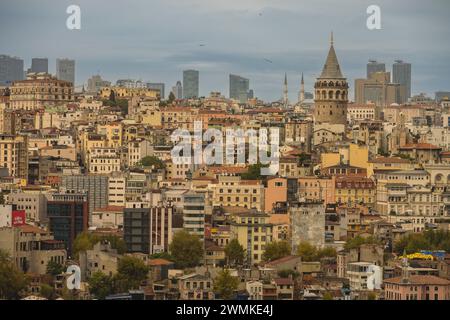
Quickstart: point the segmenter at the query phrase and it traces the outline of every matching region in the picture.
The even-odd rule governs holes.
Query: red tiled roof
[[[287,262],[291,260],[297,259],[300,257],[291,255],[289,256],[283,257],[266,263],[266,265],[271,266],[273,266],[278,264]]]
[[[378,157],[374,159],[368,162],[372,163],[409,163],[409,161],[408,160],[397,157]]]
[[[279,279],[274,279],[274,282],[278,285],[293,285],[293,280],[289,278],[277,278]]]
[[[35,226],[24,224],[26,225],[19,226],[19,227],[23,233],[30,233],[43,234],[47,234],[48,232],[43,229],[39,228]]]
[[[400,147],[400,149],[431,149],[440,150],[441,148],[437,146],[427,143],[418,143],[416,144],[408,144]]]
[[[450,286],[450,281],[446,279],[431,275],[412,275],[408,277],[409,282],[404,285],[409,285],[413,284],[414,285],[445,285]],[[384,280],[385,283],[400,284],[402,284],[402,277],[395,277],[397,278],[392,278]]]
[[[167,265],[174,263],[170,261],[165,259],[159,258],[155,258],[157,259],[151,259],[148,261],[148,265],[152,266]]]
[[[94,211],[97,212],[120,212],[124,210],[124,207],[122,206],[107,206],[107,207],[95,209]]]

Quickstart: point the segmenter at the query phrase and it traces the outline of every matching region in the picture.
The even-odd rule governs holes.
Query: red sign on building
[[[12,213],[12,226],[20,226],[25,224],[26,222],[26,214],[24,210],[13,210]]]

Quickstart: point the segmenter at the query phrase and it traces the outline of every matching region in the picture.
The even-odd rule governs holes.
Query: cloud
[[[22,56],[28,66],[33,56],[46,56],[50,58],[50,67],[54,69],[54,60],[59,57],[70,57],[77,60],[77,82],[81,84],[98,71],[106,78],[113,80],[126,77],[165,82],[169,88],[180,79],[184,68],[199,68],[201,94],[206,95],[211,91],[221,91],[228,94],[228,73],[236,73],[250,78],[250,84],[258,97],[273,101],[281,96],[283,73],[288,72],[291,100],[297,96],[300,73],[304,72],[307,85],[311,92],[314,79],[320,72],[327,54],[330,30],[334,31],[337,54],[343,71],[352,87],[355,78],[364,76],[367,59],[383,60],[389,66],[396,59],[401,58],[413,64],[413,92],[432,92],[448,88],[450,69],[448,58],[450,51],[450,32],[448,14],[450,3],[444,0],[436,0],[431,3],[418,0],[343,0],[338,2],[334,0],[227,0],[130,0],[126,2],[99,0],[43,0],[37,1],[15,0],[3,0],[0,12],[0,28],[2,35],[2,53]],[[66,7],[75,2],[82,8],[82,31],[70,31],[65,28]],[[365,27],[367,6],[376,3],[382,9],[382,30],[370,31]],[[274,62],[269,64],[264,58]]]

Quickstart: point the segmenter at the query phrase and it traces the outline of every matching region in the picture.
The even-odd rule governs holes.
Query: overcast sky
[[[355,78],[365,77],[367,60],[374,59],[385,62],[389,70],[394,60],[401,59],[412,63],[413,76],[412,93],[426,92],[430,95],[439,90],[450,90],[450,1],[446,0],[307,0],[122,0],[0,0],[0,53],[18,56],[24,59],[26,68],[30,66],[32,57],[48,57],[50,61],[50,72],[55,73],[55,58],[68,57],[76,60],[76,82],[83,85],[92,74],[100,73],[107,80],[114,81],[120,78],[132,78],[166,83],[166,93],[182,76],[182,69],[193,68],[200,70],[200,95],[208,95],[210,91],[220,91],[228,96],[228,73],[235,73],[248,78],[256,96],[266,100],[275,100],[281,98],[284,73],[287,72],[291,99],[296,99],[300,81],[300,73],[305,72],[306,91],[311,91],[315,79],[320,73],[328,51],[330,30],[334,30],[335,46],[342,70],[353,90]],[[366,26],[366,8],[372,4],[380,5],[382,30],[369,31]],[[66,25],[66,9],[71,3],[81,6],[81,30],[67,30]]]

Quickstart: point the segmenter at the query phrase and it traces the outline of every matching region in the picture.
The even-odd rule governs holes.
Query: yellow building
[[[321,158],[322,168],[332,167],[338,165],[342,163],[349,164],[350,166],[367,169],[368,167],[369,152],[367,146],[360,146],[356,144],[349,144],[349,147],[340,148],[338,153],[322,153]]]
[[[148,125],[152,127],[161,127],[162,125],[162,112],[158,109],[160,108],[153,108],[155,109],[150,109],[145,111],[141,116],[141,123],[144,124]]]
[[[264,211],[264,195],[265,191],[264,186],[259,180],[241,180],[241,177],[237,176],[219,176],[219,180],[218,183],[212,186],[213,192],[213,206],[221,206],[242,207],[250,209],[255,209],[259,211]]]
[[[350,203],[354,204],[356,203],[360,204],[360,203],[370,207],[374,206],[376,199],[376,189],[374,181],[370,179],[365,177],[353,176],[340,176],[335,178],[335,202],[341,204],[345,204]]]
[[[106,136],[95,133],[85,131],[81,133],[80,140],[80,152],[84,163],[87,163],[88,159],[87,158],[89,153],[95,148],[103,148],[107,147],[107,145]]]
[[[9,175],[13,177],[27,179],[28,177],[28,136],[22,136],[6,135],[2,134],[0,137],[0,168],[7,168]]]
[[[64,105],[74,99],[74,93],[73,84],[70,82],[59,80],[47,73],[33,73],[27,75],[27,80],[15,81],[11,87],[10,102],[10,108],[14,110],[22,109],[27,110],[34,110],[42,108],[46,106]]]
[[[239,213],[233,216],[233,220],[230,225],[231,237],[233,239],[237,239],[246,251],[247,257],[247,262],[253,264],[261,262],[266,245],[272,241],[273,229],[273,225],[269,223],[269,215],[248,211],[249,212]]]
[[[118,148],[123,145],[122,144],[122,124],[117,122],[111,122],[113,123],[103,124],[98,124],[97,127],[97,132],[98,134],[106,136],[106,146],[112,148]]]
[[[405,170],[414,170],[415,164],[408,160],[397,157],[378,157],[368,162],[367,176],[369,177],[373,176],[377,172],[389,172]]]
[[[134,97],[142,97],[158,99],[160,98],[160,92],[161,91],[147,88],[137,88],[115,87],[105,87],[100,90],[99,95],[102,99],[109,99],[112,91],[114,92],[116,99],[124,99]]]

